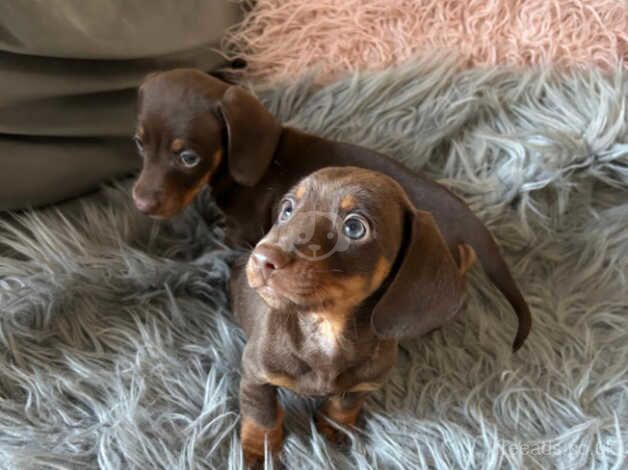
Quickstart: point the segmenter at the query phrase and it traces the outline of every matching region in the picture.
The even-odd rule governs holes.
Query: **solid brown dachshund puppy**
[[[394,178],[406,192],[415,208],[431,213],[454,260],[460,262],[459,245],[471,247],[488,276],[509,301],[518,317],[519,325],[513,346],[515,350],[522,345],[530,330],[531,320],[529,309],[489,231],[464,203],[445,188],[420,173],[413,172],[386,156],[358,146],[332,141],[282,126],[256,98],[239,86],[231,86],[200,71],[191,69],[178,69],[150,75],[140,87],[138,95],[138,125],[135,139],[140,153],[143,157],[143,167],[133,190],[134,201],[139,210],[154,217],[171,217],[185,207],[203,187],[210,183],[216,201],[226,214],[230,238],[253,247],[272,225],[271,213],[283,194],[299,180],[318,169],[330,166],[352,166],[379,171]]]
[[[235,264],[231,283],[232,308],[248,339],[242,357],[242,374],[240,387],[241,437],[243,451],[248,464],[264,458],[265,440],[275,457],[280,451],[283,438],[283,411],[277,400],[276,387],[285,387],[300,394],[326,397],[316,422],[320,432],[333,441],[340,436],[331,421],[344,426],[354,426],[367,393],[380,387],[396,361],[398,338],[420,336],[444,324],[460,311],[463,304],[464,274],[474,262],[474,252],[467,244],[459,245],[459,262],[455,261],[433,216],[428,212],[416,209],[398,183],[383,174],[353,167],[330,167],[316,172],[299,183],[285,195],[278,207],[274,225],[252,251],[245,265]]]

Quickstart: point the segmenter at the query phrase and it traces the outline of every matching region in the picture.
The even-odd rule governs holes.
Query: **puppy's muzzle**
[[[137,184],[133,187],[132,194],[133,202],[139,211],[147,215],[157,215],[162,209],[162,202],[161,204],[162,195],[161,191],[148,191],[144,190]]]
[[[248,273],[249,284],[253,288],[257,288],[266,285],[273,273],[284,268],[290,264],[292,260],[292,256],[280,248],[279,246],[267,244],[261,244],[251,253],[250,263]]]

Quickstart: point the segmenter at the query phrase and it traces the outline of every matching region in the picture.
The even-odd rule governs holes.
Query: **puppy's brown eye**
[[[144,145],[142,141],[138,136],[134,136],[133,140],[135,144],[137,150],[140,155],[143,155],[144,151]]]
[[[283,222],[289,219],[292,215],[294,210],[294,207],[293,202],[289,199],[285,199],[282,203],[280,207],[278,218],[278,222]]]
[[[353,240],[358,240],[364,238],[368,233],[368,224],[364,218],[360,216],[356,215],[349,215],[345,220],[343,226],[343,233],[349,238]]]
[[[196,166],[200,161],[200,157],[194,152],[190,150],[185,150],[180,152],[178,156],[179,160],[184,167],[190,168]]]

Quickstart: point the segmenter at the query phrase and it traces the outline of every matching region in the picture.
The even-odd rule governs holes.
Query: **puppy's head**
[[[372,171],[349,167],[321,169],[303,180],[287,193],[279,205],[273,227],[254,249],[247,263],[247,276],[249,283],[272,309],[293,306],[302,311],[351,311],[367,299],[374,299],[375,306],[371,318],[372,327],[381,337],[395,337],[421,335],[443,324],[461,308],[464,285],[455,263],[431,215],[414,208],[399,185],[389,177]]]
[[[143,168],[133,188],[133,197],[136,207],[146,214],[157,217],[170,217],[183,209],[208,182],[224,159],[234,181],[244,185],[255,185],[261,178],[270,162],[280,136],[281,126],[264,108],[259,101],[240,87],[231,86],[198,70],[190,69],[177,69],[149,75],[139,89],[137,125],[135,141],[143,162]]]

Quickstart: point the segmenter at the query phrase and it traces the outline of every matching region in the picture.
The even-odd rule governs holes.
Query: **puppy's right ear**
[[[406,224],[409,230],[404,245],[405,252],[401,252],[402,259],[387,289],[373,310],[371,321],[372,328],[380,337],[393,338],[420,336],[447,323],[463,306],[464,281],[457,265],[431,214],[412,208],[407,216]]]
[[[280,124],[264,107],[259,100],[239,86],[231,86],[225,93],[219,104],[219,109],[227,126],[228,139],[227,158],[230,172],[235,181],[245,186],[253,186],[261,180],[271,162],[280,138],[282,128]]]

